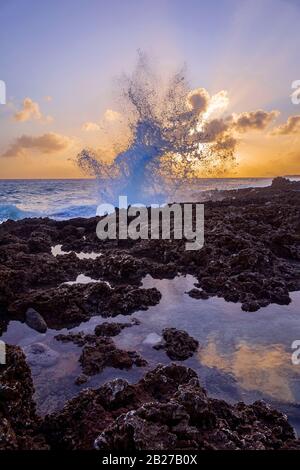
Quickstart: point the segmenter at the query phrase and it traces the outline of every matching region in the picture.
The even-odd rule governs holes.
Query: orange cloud
[[[196,136],[202,143],[217,143],[219,149],[221,141],[221,148],[235,149],[238,142],[239,134],[245,134],[251,131],[262,131],[266,129],[275,118],[279,115],[278,111],[267,112],[262,110],[256,110],[258,111],[245,112],[238,114],[234,114],[221,118],[207,119],[199,132]],[[224,142],[225,147],[222,146]]]
[[[279,113],[278,111],[274,111],[268,112],[261,110],[250,112],[244,112],[234,117],[234,127],[237,132],[244,133],[253,130],[262,130],[266,129],[269,124],[278,117]]]
[[[16,139],[15,141],[3,155],[2,153],[2,157],[17,157],[22,156],[27,153],[28,150],[38,151],[42,153],[48,154],[57,152],[68,149],[74,141],[66,136],[54,133],[47,133],[40,136],[34,136],[24,135]]]
[[[31,98],[27,97],[28,98],[25,98],[22,104],[22,109],[14,114],[14,117],[15,121],[20,122],[24,122],[32,120],[37,120],[42,121],[40,120],[48,121],[48,122],[53,120],[50,116],[45,116],[41,113],[40,108],[38,103],[33,101]]]
[[[288,135],[300,133],[300,115],[296,115],[294,116],[290,116],[286,122],[273,130],[272,135]]]

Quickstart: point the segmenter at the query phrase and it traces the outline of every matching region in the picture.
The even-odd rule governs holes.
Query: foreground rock
[[[195,299],[199,299],[206,300],[210,297],[209,296],[205,291],[194,288],[187,292],[187,293],[189,296]]]
[[[231,449],[300,449],[300,441],[296,439],[294,433],[285,416],[260,401],[256,402],[252,405],[241,403],[230,405],[223,401],[209,398],[199,383],[196,373],[191,369],[173,364],[166,366],[159,365],[136,384],[129,384],[126,380],[116,379],[96,389],[86,389],[67,403],[62,410],[47,416],[43,419],[37,416],[33,399],[33,386],[29,368],[26,364],[24,355],[18,347],[7,345],[7,364],[0,367],[0,450],[13,450],[45,449],[60,450],[91,449],[133,451],[143,449],[178,450]]]
[[[96,326],[94,332],[96,336],[115,336],[119,335],[124,328],[126,328],[139,325],[140,321],[134,318],[129,323],[125,323],[105,322]]]
[[[252,405],[246,405],[242,403],[232,406],[223,401],[209,398],[199,383],[196,373],[192,369],[172,364],[168,366],[159,366],[149,372],[135,386],[122,379],[116,379],[95,390],[85,390],[66,404],[62,411],[47,416],[43,424],[43,430],[52,449],[88,449],[119,450],[131,452],[142,449],[183,450],[222,449],[268,449],[297,448],[299,444],[285,416],[261,402],[256,402]]]
[[[121,369],[130,369],[134,364],[138,367],[145,367],[147,363],[136,351],[125,351],[117,348],[112,340],[107,337],[102,337],[94,340],[94,342],[88,345],[84,346],[79,360],[84,374],[87,375],[94,375],[102,372],[105,367],[111,367]]]
[[[7,345],[6,350],[6,365],[0,365],[0,450],[16,450],[45,449],[49,447],[46,444],[45,439],[39,429],[41,421],[37,416],[33,396],[34,390],[30,370],[26,363],[24,355],[20,348],[13,346]]]
[[[28,308],[26,312],[26,314],[25,321],[28,326],[33,329],[40,333],[45,333],[47,330],[47,325],[45,321],[41,315],[35,310],[32,308]]]
[[[132,323],[127,324],[117,323],[105,323],[95,328],[95,334],[73,333],[66,335],[61,334],[56,336],[57,341],[68,342],[70,341],[79,346],[83,347],[79,360],[81,365],[83,374],[76,379],[76,384],[81,384],[87,381],[88,377],[100,373],[107,367],[111,367],[121,369],[129,369],[134,366],[141,367],[145,367],[147,363],[136,351],[127,351],[117,348],[111,337],[119,333],[123,328],[132,326]],[[110,333],[110,336],[104,336],[104,333]]]
[[[119,335],[123,329],[132,327],[132,326],[140,324],[139,320],[134,318],[129,322],[120,323],[118,322],[104,322],[96,326],[94,330],[94,334],[87,334],[83,332],[63,334],[59,334],[55,336],[55,339],[62,342],[72,342],[77,345],[82,347],[87,344],[90,344],[96,341],[97,337],[113,337]]]
[[[199,345],[198,341],[193,338],[186,332],[182,330],[178,330],[175,328],[167,328],[163,330],[162,335],[164,341],[160,343],[153,346],[153,348],[159,350],[164,349],[169,357],[173,360],[185,360],[192,356],[197,350]]]
[[[294,439],[294,433],[283,416],[270,409],[264,402],[256,402],[250,406],[242,404],[231,407],[224,402],[208,399],[196,380],[192,380],[188,384],[181,386],[177,392],[168,403],[147,403],[136,410],[128,412],[120,416],[115,423],[99,435],[95,442],[95,448],[103,450],[116,449],[125,451],[144,450],[220,450],[268,450],[282,448],[289,439]]]

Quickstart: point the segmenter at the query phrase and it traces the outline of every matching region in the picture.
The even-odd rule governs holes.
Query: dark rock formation
[[[28,308],[25,315],[25,321],[28,326],[33,329],[37,331],[37,332],[44,333],[47,331],[47,325],[45,321],[41,315],[35,310],[32,308]]]
[[[172,364],[168,366],[158,366],[135,385],[131,385],[123,379],[116,379],[95,390],[84,390],[75,398],[67,403],[63,410],[46,417],[42,428],[52,449],[90,449],[94,447],[105,450],[116,450],[130,452],[141,449],[181,450],[224,449],[268,449],[297,448],[299,444],[285,416],[261,402],[256,402],[252,405],[243,404],[229,405],[223,401],[209,398],[199,383],[196,373],[188,368]]]
[[[49,327],[71,326],[87,319],[96,312],[111,317],[118,313],[130,313],[158,302],[160,297],[158,292],[146,292],[138,288],[143,277],[148,273],[157,278],[172,278],[179,272],[192,274],[197,277],[202,293],[193,289],[190,295],[201,298],[214,295],[224,297],[227,301],[240,302],[244,310],[256,310],[271,303],[286,304],[290,302],[289,291],[300,289],[300,183],[282,179],[275,179],[269,188],[250,188],[228,191],[217,191],[218,201],[205,201],[205,246],[199,251],[185,251],[185,240],[127,240],[100,241],[96,235],[96,226],[99,218],[58,221],[47,219],[26,219],[15,222],[8,221],[0,225],[0,306],[12,318],[24,321],[27,308],[34,308],[44,317]],[[57,286],[66,281],[73,281],[80,273],[111,282],[112,290],[104,283],[81,286]],[[51,253],[51,245],[62,244],[62,250],[89,251],[101,252],[101,256],[96,259],[79,259],[74,252],[55,257]],[[83,301],[82,297],[87,297],[87,302]]]
[[[83,374],[76,379],[76,384],[84,383],[88,377],[102,372],[105,367],[112,367],[120,369],[130,369],[134,364],[138,367],[143,367],[148,364],[136,351],[127,351],[117,348],[110,336],[103,336],[103,332],[107,332],[117,334],[125,327],[132,326],[132,323],[127,324],[115,323],[104,323],[103,325],[99,325],[94,329],[98,334],[71,333],[66,335],[61,334],[54,337],[59,341],[66,342],[70,341],[79,346],[83,347],[79,360],[82,368]],[[117,325],[115,330],[109,325]],[[103,327],[99,331],[99,326]]]
[[[121,333],[122,330],[129,327],[140,324],[139,320],[135,319],[132,319],[130,323],[123,323],[105,322],[101,324],[96,326],[94,332],[96,336],[116,336]]]
[[[95,342],[96,337],[111,337],[119,335],[124,328],[128,328],[140,324],[139,320],[133,318],[129,323],[104,322],[96,326],[94,330],[94,334],[87,334],[83,332],[64,334],[59,334],[55,336],[55,339],[62,342],[72,342],[79,346],[83,346],[87,344]]]
[[[199,282],[189,294],[196,299],[216,295],[228,301],[240,302],[244,310],[253,311],[272,303],[286,304],[290,302],[289,291],[300,290],[300,183],[275,178],[271,187],[218,192],[215,200],[205,201],[205,246],[199,251],[185,251],[185,240],[123,240],[101,241],[95,236],[98,218],[57,221],[46,219],[29,219],[0,223],[0,327],[3,331],[10,318],[25,321],[28,308],[37,310],[51,329],[74,326],[94,315],[112,317],[144,309],[159,302],[161,295],[156,289],[141,289],[141,280],[147,273],[156,278],[171,278],[179,273],[195,275]],[[15,449],[43,448],[48,445],[54,449],[92,449],[96,438],[98,448],[132,450],[142,448],[191,449],[267,449],[300,448],[284,416],[262,403],[229,405],[222,401],[208,398],[191,369],[174,365],[158,367],[133,386],[121,379],[110,382],[96,390],[85,390],[66,404],[63,410],[47,416],[43,421],[36,417],[31,376],[21,349],[8,346],[7,365],[0,367],[0,448]],[[98,327],[93,335],[74,334],[71,339],[83,348],[80,360],[84,373],[76,381],[83,384],[88,374],[99,373],[105,366],[124,367],[142,364],[142,359],[134,353],[118,350],[110,337],[119,333],[124,326],[103,324]],[[171,357],[185,359],[197,347],[193,339],[179,331],[165,336],[165,346]],[[51,246],[61,244],[63,250],[102,252],[97,259],[79,259],[74,252],[55,257],[51,253]],[[27,351],[30,361],[51,361],[51,353],[35,345],[33,350]],[[61,285],[67,281],[74,280],[82,273],[104,281],[85,285]]]
[[[197,374],[191,369],[173,364],[166,366],[158,366],[147,374],[138,383],[133,385],[122,379],[116,379],[96,389],[85,389],[66,404],[62,410],[48,415],[43,419],[37,417],[33,400],[33,386],[29,369],[25,362],[24,355],[18,347],[7,346],[7,364],[0,366],[0,449],[11,450],[47,449],[58,450],[92,449],[96,448],[109,451],[119,450],[129,452],[141,449],[180,450],[257,449],[300,449],[300,444],[285,416],[260,401],[248,406],[243,403],[230,405],[223,401],[209,398],[198,382]]]
[[[34,390],[30,370],[25,361],[25,357],[20,348],[14,346],[6,345],[6,365],[0,365],[0,450],[16,450],[45,449],[48,447],[45,442],[44,436],[40,433],[39,429],[41,422],[37,416],[33,396]]]
[[[146,374],[144,378],[134,385],[129,384],[126,380],[120,379],[113,380],[95,390],[84,390],[75,398],[69,401],[61,411],[46,416],[43,425],[43,431],[47,436],[48,441],[52,449],[94,449],[94,441],[98,435],[114,422],[117,417],[126,412],[138,408],[144,403],[156,401],[167,402],[183,383],[188,383],[190,379],[197,377],[195,372],[184,367],[172,365],[166,367],[160,366]]]
[[[187,292],[189,296],[195,299],[199,299],[206,300],[210,297],[209,296],[205,291],[194,288]]]
[[[160,349],[164,349],[169,357],[173,360],[185,360],[192,356],[197,349],[199,345],[198,341],[193,338],[186,332],[182,330],[178,330],[175,328],[167,328],[163,330],[162,334],[164,342],[154,345],[153,348],[158,350]]]
[[[293,182],[286,178],[282,177],[277,177],[273,179],[272,184],[272,188],[279,189],[286,189],[284,188],[290,189],[293,184]]]
[[[117,348],[111,338],[107,337],[99,337],[91,344],[84,346],[79,360],[82,367],[82,370],[85,375],[94,375],[102,371],[106,367],[112,367],[120,369],[130,369],[134,364],[138,367],[143,367],[147,365],[147,363],[139,354],[134,351],[125,351]]]
[[[29,305],[32,306],[42,314],[49,327],[54,328],[61,328],[65,326],[75,326],[84,321],[88,320],[91,316],[100,314],[104,317],[111,317],[121,314],[130,314],[136,310],[146,310],[149,306],[154,305],[159,302],[161,295],[156,288],[148,289],[137,288],[129,285],[118,286],[115,288],[111,288],[104,282],[95,283],[72,285],[64,285],[57,288],[53,288],[45,290],[37,290],[28,292],[19,296],[18,300],[10,304],[9,311],[15,317],[22,317],[22,312],[26,311]]]
[[[241,403],[233,407],[224,402],[207,398],[204,392],[195,380],[181,387],[168,403],[147,403],[135,410],[123,414],[96,439],[95,447],[102,450],[116,449],[126,451],[145,450],[230,450],[272,450],[281,448],[287,441],[295,439],[293,431],[283,416],[270,408],[264,402],[257,402],[248,406]]]

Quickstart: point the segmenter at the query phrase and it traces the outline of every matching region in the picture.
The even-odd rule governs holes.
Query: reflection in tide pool
[[[145,288],[156,287],[162,292],[161,303],[144,311],[136,312],[131,316],[140,320],[141,324],[126,328],[114,340],[119,348],[138,351],[148,362],[148,368],[153,368],[158,362],[166,364],[170,362],[164,351],[153,350],[153,346],[159,339],[163,328],[172,327],[185,330],[199,341],[199,350],[193,357],[183,362],[198,372],[202,385],[207,389],[210,395],[232,402],[239,400],[251,402],[257,399],[264,399],[287,413],[292,424],[300,431],[300,366],[291,365],[291,344],[296,339],[300,339],[300,292],[291,293],[292,303],[287,306],[271,305],[253,313],[242,311],[240,305],[228,302],[216,297],[205,300],[196,300],[186,294],[194,285],[196,279],[189,275],[178,277],[172,280],[155,280],[149,276],[145,277],[143,284]],[[71,343],[63,344],[54,339],[56,331],[49,329],[46,334],[42,335],[17,322],[11,322],[2,339],[10,343],[19,344],[25,349],[31,344],[42,343],[59,353],[59,358],[56,364],[46,368],[32,367],[39,410],[43,413],[62,406],[66,400],[78,393],[81,388],[97,386],[115,377],[123,377],[132,382],[137,381],[145,372],[145,368],[135,368],[126,372],[111,368],[106,369],[82,387],[74,386],[74,380],[80,372],[78,361],[81,349]],[[96,325],[105,321],[128,322],[129,316],[119,315],[111,320],[96,316],[70,331],[79,331],[92,332]]]
[[[78,258],[82,260],[85,259],[92,259],[94,260],[103,255],[101,253],[89,252],[88,253],[84,252],[74,252],[77,257]],[[63,245],[56,245],[51,247],[51,251],[52,255],[56,257],[72,253],[72,251],[63,251],[62,248]],[[85,239],[85,237],[82,238]]]
[[[184,362],[199,370],[204,366],[216,369],[222,373],[229,374],[240,388],[241,398],[247,397],[249,391],[253,391],[253,397],[267,396],[277,400],[291,402],[300,402],[300,366],[293,365],[291,361],[291,344],[296,339],[300,339],[300,292],[291,293],[292,303],[286,307],[273,304],[256,312],[245,312],[241,310],[240,304],[225,302],[222,298],[214,297],[207,300],[198,300],[190,298],[185,292],[192,288],[195,280],[192,276],[180,277],[173,280],[154,280],[148,275],[144,281],[144,287],[156,287],[161,290],[163,296],[159,305],[151,308],[146,312],[135,314],[142,322],[140,330],[150,331],[160,334],[162,329],[166,327],[174,327],[185,330],[199,341],[199,350],[197,356]],[[132,328],[118,336],[117,341],[119,346],[138,348],[140,339],[136,335]],[[158,352],[151,353],[151,358]],[[210,388],[209,382],[204,385]]]
[[[289,378],[294,375],[296,380],[299,380],[299,374],[300,370],[296,369],[291,363],[291,356],[290,352],[285,351],[283,345],[275,344],[271,345],[253,345],[246,342],[242,341],[237,345],[235,350],[227,353],[219,351],[217,345],[217,338],[212,337],[206,346],[200,350],[198,355],[200,363],[209,367],[214,367],[228,374],[232,374],[237,380],[241,387],[246,391],[260,391],[261,393],[278,400],[295,401],[297,397]]]
[[[173,280],[155,280],[148,276],[144,280],[144,287],[157,287],[163,294],[160,304],[145,311],[134,315],[143,322],[139,330],[140,335],[143,330],[144,338],[150,331],[159,335],[164,327],[174,327],[185,330],[200,342],[198,354],[184,362],[198,372],[201,382],[211,395],[231,401],[242,400],[249,403],[257,399],[264,399],[288,414],[293,425],[300,430],[300,366],[293,365],[291,359],[292,350],[291,345],[295,339],[300,339],[300,292],[290,293],[292,301],[288,306],[271,305],[256,312],[243,312],[239,303],[225,302],[222,298],[214,297],[207,300],[192,299],[185,293],[191,289],[196,281],[192,276],[178,277]],[[169,361],[164,353],[146,347],[141,341],[136,328],[121,333],[116,340],[120,347],[131,347],[140,351],[150,363],[155,357],[162,362]]]

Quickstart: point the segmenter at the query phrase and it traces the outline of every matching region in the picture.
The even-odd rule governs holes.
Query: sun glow
[[[227,108],[229,104],[229,100],[228,93],[226,90],[221,90],[221,91],[211,97],[207,111],[204,114],[204,119],[206,120],[213,117],[220,116]]]

